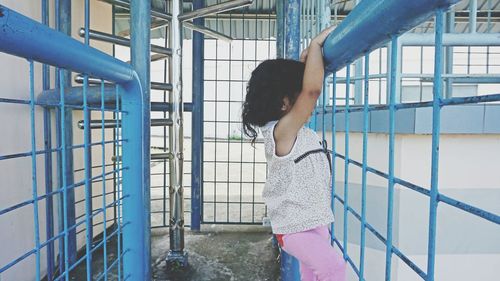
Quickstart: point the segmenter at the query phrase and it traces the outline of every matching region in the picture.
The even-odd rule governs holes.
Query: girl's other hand
[[[301,54],[300,57],[299,61],[304,63],[306,62],[309,49],[309,47],[308,47],[304,49]]]
[[[320,45],[321,46],[323,46],[323,44],[326,39],[330,33],[334,30],[335,26],[333,25],[329,27],[320,32],[313,40],[312,38],[311,45],[313,42]]]

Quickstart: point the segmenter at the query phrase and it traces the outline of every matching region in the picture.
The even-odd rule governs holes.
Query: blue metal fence
[[[33,242],[20,256],[12,256],[6,263],[0,264],[0,274],[7,279],[10,272],[20,274],[15,266],[23,262],[33,262],[31,268],[35,268],[35,281],[46,277],[50,280],[69,280],[74,277],[76,268],[85,265],[85,280],[107,280],[111,274],[117,275],[118,280],[150,280],[149,219],[147,190],[149,181],[148,132],[149,121],[145,120],[145,104],[149,104],[148,92],[141,85],[141,78],[146,85],[148,78],[140,77],[131,66],[88,46],[88,35],[84,44],[0,5],[0,52],[28,59],[30,95],[28,99],[0,98],[0,106],[6,108],[14,106],[29,106],[31,150],[27,152],[2,154],[0,159],[7,167],[17,165],[23,158],[31,157],[32,188],[31,197],[0,206],[0,219],[28,208],[33,208]],[[149,75],[149,41],[132,35],[134,67],[143,75]],[[147,2],[133,0],[130,4],[134,7],[132,33],[149,36],[149,24],[140,20],[145,15],[149,18],[149,8]],[[73,144],[66,134],[72,125],[67,119],[72,110],[83,112],[83,144]],[[72,158],[67,156],[80,149],[83,150],[83,168],[76,172],[83,172],[82,180],[72,182]],[[43,91],[37,98],[35,94],[35,66],[38,62],[44,64]],[[45,145],[43,149],[38,148],[36,129],[39,121],[36,117],[36,111],[43,112]],[[67,80],[69,71],[84,73],[83,87],[71,87]],[[70,235],[85,232],[85,250],[76,255],[76,243]],[[57,154],[59,181],[56,185],[52,182],[52,157]],[[85,204],[85,213],[72,222],[70,217],[75,215],[71,212],[79,202]],[[102,137],[100,141],[95,141],[90,134],[91,122],[99,125]],[[57,67],[55,89],[50,91],[49,66]],[[52,133],[53,112],[57,119],[57,145],[52,147]],[[69,200],[69,194],[83,188],[84,199],[77,202]],[[92,166],[92,152],[101,149],[101,166]],[[105,161],[110,146],[114,147],[114,159],[122,160],[115,165]],[[102,231],[101,236],[94,236],[94,221],[101,217]],[[112,179],[116,184],[116,195],[110,201],[108,188]],[[103,267],[97,268],[92,262],[98,253],[102,253]],[[89,0],[85,4],[85,30],[89,28]],[[47,1],[43,1],[43,22],[48,23]],[[89,86],[89,76],[102,79],[98,86]],[[42,227],[40,203],[46,205],[46,217]],[[115,116],[114,124],[106,124],[104,118],[110,114]],[[95,197],[102,197],[102,206],[91,206]],[[101,183],[102,187],[96,196],[92,196],[97,183]],[[44,170],[45,193],[39,186]],[[54,202],[58,207],[57,217],[53,214]],[[108,220],[108,212],[116,212],[113,219]],[[113,138],[106,131],[110,127],[114,129]],[[15,222],[9,231],[18,232]],[[42,251],[47,258],[47,263],[42,263]],[[36,159],[44,155],[43,165]],[[46,236],[41,235],[42,228],[46,229]],[[90,120],[98,114],[100,120]],[[59,255],[55,255],[55,247],[59,248]],[[18,186],[7,187],[2,185],[2,189],[14,188]],[[2,190],[3,195],[13,190]],[[115,222],[110,227],[107,222]]]
[[[324,117],[317,121],[325,129],[327,119],[324,115],[331,114],[332,134],[332,153],[334,157],[344,162],[343,197],[339,195],[335,175],[336,168],[333,164],[332,193],[332,209],[335,210],[336,201],[343,205],[343,214],[336,213],[336,217],[343,216],[343,239],[333,236],[332,241],[342,249],[344,257],[360,280],[365,280],[366,233],[367,229],[385,245],[385,280],[391,280],[392,257],[396,256],[424,280],[435,280],[437,211],[438,204],[443,203],[474,215],[495,224],[500,224],[500,216],[477,207],[447,196],[439,192],[439,149],[441,108],[449,105],[468,104],[492,101],[500,101],[500,94],[466,97],[443,97],[443,33],[445,22],[443,18],[444,12],[457,1],[453,0],[433,1],[422,0],[416,1],[373,1],[365,0],[358,4],[327,39],[323,49],[328,70],[333,73],[332,107],[327,107],[325,103],[317,109],[315,114]],[[435,16],[434,61],[433,96],[431,101],[405,103],[397,101],[398,66],[401,49],[398,40],[401,34],[411,29],[434,14]],[[395,132],[396,112],[401,109],[432,107],[432,147],[431,180],[428,188],[414,184],[395,175]],[[423,269],[396,247],[393,238],[394,193],[396,184],[429,197],[427,269]],[[369,114],[383,110],[388,110],[388,172],[382,171],[367,164],[368,153]],[[390,40],[389,56],[390,66],[388,70],[388,103],[381,105],[370,105],[368,92],[370,79],[379,79],[379,75],[370,75],[369,69],[370,61],[370,52],[385,45]],[[367,177],[370,173],[387,180],[387,222],[385,235],[368,221],[366,215]],[[360,57],[364,57],[365,64],[363,77],[353,77],[364,81],[364,97],[362,106],[351,107],[351,64]],[[356,112],[363,112],[362,141],[362,161],[355,160],[349,154],[349,150],[351,115]],[[361,168],[362,177],[361,186],[361,213],[349,205],[349,171],[352,166]],[[352,227],[348,223],[348,216],[354,216],[361,224],[359,262],[352,258],[352,250],[348,249],[348,233]],[[337,87],[339,83],[338,71],[346,67],[345,86],[345,105],[338,105]],[[345,145],[343,155],[337,152],[336,132],[345,131]],[[344,128],[339,131],[337,118],[343,114]],[[336,224],[332,224],[332,234],[334,234]]]
[[[30,134],[30,151],[0,154],[0,163],[10,166],[20,159],[30,158],[31,180],[29,197],[0,206],[0,219],[32,207],[33,219],[32,244],[21,254],[0,265],[1,277],[16,269],[16,265],[32,260],[36,281],[44,277],[43,256],[46,256],[47,280],[70,280],[76,268],[85,265],[85,280],[107,280],[110,274],[116,274],[118,279],[150,280],[149,203],[149,87],[140,87],[149,84],[149,1],[131,0],[133,67],[89,47],[89,0],[85,0],[85,45],[0,5],[0,52],[28,59],[29,98],[0,98],[0,109],[19,105],[29,109]],[[333,156],[344,163],[343,187],[336,186],[335,175],[332,180],[332,210],[338,203],[342,204],[343,228],[343,238],[332,237],[360,280],[365,280],[366,228],[386,246],[385,278],[390,281],[392,259],[395,255],[424,280],[435,280],[437,207],[440,202],[474,215],[496,225],[500,224],[500,216],[443,194],[438,189],[439,144],[441,107],[452,105],[500,101],[500,94],[459,98],[442,97],[444,11],[458,0],[379,1],[363,0],[347,17],[325,43],[324,51],[329,71],[333,72],[332,107],[327,106],[326,93],[322,98],[311,125],[322,124],[323,138],[329,113],[331,118]],[[399,109],[432,107],[432,160],[430,189],[395,176],[395,147],[396,115]],[[431,101],[401,103],[397,91],[401,50],[400,35],[432,15],[436,15],[434,36],[435,50],[433,97]],[[428,197],[430,206],[427,266],[424,270],[394,245],[393,232],[394,196],[396,184]],[[369,113],[383,110],[389,111],[388,137],[389,141],[388,171],[382,171],[368,165]],[[369,82],[380,78],[383,74],[369,75],[370,52],[389,42],[390,59],[388,104],[369,105]],[[386,179],[388,192],[387,227],[385,235],[367,220],[367,178],[371,174]],[[287,14],[292,33],[284,34],[278,30],[279,42],[286,40],[290,57],[297,57],[300,42],[298,14],[301,1],[293,0],[282,15]],[[362,161],[354,160],[349,153],[351,116],[356,112],[363,112],[362,147]],[[361,212],[349,205],[349,168],[361,167]],[[350,230],[348,216],[354,216],[361,224],[359,261],[352,260],[352,249],[347,247]],[[56,18],[59,30],[68,33],[69,0],[59,0]],[[81,143],[73,143],[75,138],[71,132],[72,111],[83,112],[83,134]],[[364,80],[362,106],[351,107],[351,100],[360,100],[352,95],[351,82]],[[344,117],[345,144],[344,153],[339,153],[335,132],[339,132],[338,116]],[[38,63],[43,63],[43,93],[36,98],[36,79],[35,70]],[[70,71],[83,72],[83,87],[70,87]],[[356,75],[351,78],[351,67],[359,57],[365,57],[364,76],[356,66]],[[43,150],[37,146],[39,138],[37,112],[43,113]],[[78,150],[83,151],[83,168],[74,170],[73,153]],[[202,156],[197,154],[197,172],[192,181],[201,186]],[[203,131],[203,111],[192,120],[197,132]],[[337,91],[339,83],[345,83],[345,105],[340,105]],[[92,152],[101,148],[101,165],[92,166]],[[85,235],[85,249],[77,254],[77,236],[81,233]],[[96,142],[89,133],[93,125],[100,130],[102,139]],[[43,23],[48,24],[48,1],[42,0]],[[201,67],[203,48],[197,48],[195,66]],[[56,67],[54,90],[50,86],[50,67]],[[100,252],[103,259],[102,269],[91,264]],[[283,280],[297,278],[296,272],[284,271]],[[193,200],[196,213],[203,207],[199,196]],[[84,214],[77,216],[74,207],[84,203]],[[53,179],[53,160],[57,162],[57,184]],[[198,214],[193,220],[195,230],[203,221]],[[83,198],[75,202],[74,192],[82,189]],[[89,76],[100,80],[97,86],[89,86]],[[102,234],[94,235],[94,226],[102,224]],[[342,81],[338,73],[346,66],[346,77]],[[196,79],[203,87],[203,73],[197,73]],[[307,6],[307,17],[313,17],[312,6]],[[195,88],[196,97],[201,99],[203,90]],[[202,107],[201,100],[193,100],[193,106]],[[111,149],[115,161],[105,158]],[[93,198],[102,198],[98,207]],[[111,124],[104,118],[114,116]],[[115,190],[109,192],[112,179]],[[228,201],[223,202],[228,209],[229,203],[241,203]],[[42,218],[42,202],[46,212]],[[101,189],[94,188],[97,183],[101,183]],[[108,214],[113,214],[114,219],[108,220]],[[40,187],[42,178],[46,189]],[[112,252],[116,252],[113,258],[108,258]],[[52,128],[54,122],[56,126],[54,135]],[[336,171],[335,160],[331,168]],[[196,144],[203,144],[199,137]],[[197,35],[197,43],[203,39]],[[44,162],[36,161],[43,156]],[[55,134],[56,146],[52,143]],[[343,188],[343,197],[338,193]],[[202,1],[196,1],[197,8]],[[277,49],[283,51],[283,44]]]

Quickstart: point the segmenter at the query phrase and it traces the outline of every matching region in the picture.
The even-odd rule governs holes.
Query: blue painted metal
[[[69,237],[69,227],[68,216],[69,218],[68,209],[68,184],[66,175],[67,165],[67,148],[66,141],[65,137],[61,137],[61,173],[62,177],[61,181],[63,192],[62,212],[63,216],[63,223],[64,243],[64,272],[60,275],[64,274],[65,280],[69,281],[69,269],[72,262],[71,257],[69,251],[70,246],[69,245],[70,238]],[[60,128],[60,132],[64,132],[66,128],[65,116],[64,89],[65,81],[65,77],[63,74],[63,70],[59,69],[58,72],[61,101],[59,113],[60,119],[60,123],[58,124]],[[76,234],[75,230],[71,230]]]
[[[447,46],[445,52],[446,52],[445,59],[446,62],[445,71],[446,74],[450,74],[453,73],[453,46]],[[446,32],[449,33],[453,33],[455,30],[455,14],[453,10],[449,10],[446,14]],[[453,83],[457,83],[451,78],[449,78],[445,81],[446,85],[446,89],[445,94],[446,98],[448,98],[452,97],[453,93]],[[487,62],[486,62],[488,65],[489,60],[487,57]],[[487,52],[488,56],[489,52]]]
[[[31,145],[32,179],[32,185],[33,207],[34,232],[35,248],[36,253],[35,264],[36,280],[40,280],[41,277],[40,272],[40,262],[41,258],[40,249],[40,231],[39,220],[38,197],[37,176],[36,141],[35,118],[35,106],[34,102],[35,98],[34,91],[34,65],[33,61],[30,61],[30,116],[31,138]]]
[[[123,251],[118,255],[123,256],[123,275],[132,280],[150,280],[148,275],[150,264],[145,265],[144,261],[149,259],[148,252],[145,248],[145,233],[136,229],[147,229],[144,209],[145,179],[149,177],[145,172],[144,154],[149,148],[144,146],[144,117],[142,91],[139,79],[133,69],[127,64],[97,50],[83,44],[0,5],[0,38],[0,51],[9,54],[67,69],[88,74],[118,83],[118,90],[117,95],[121,96],[124,111],[122,125],[122,135],[125,140],[123,144],[123,196],[118,200],[123,202],[123,227],[119,227],[119,232],[123,228]],[[66,176],[62,176],[62,181],[64,228],[56,239],[63,235],[65,240],[64,247],[65,256],[64,265],[59,272],[69,281],[69,270],[75,266],[69,264],[68,242],[69,238],[69,233],[75,229],[77,225],[72,226],[68,224],[68,203],[67,198],[69,190],[74,190],[74,185],[69,185]],[[59,74],[60,97],[61,109],[65,108],[65,97],[64,90],[66,82],[64,73],[60,69]],[[65,138],[61,138],[62,168],[62,174],[66,175],[67,146]],[[59,110],[61,131],[66,130],[65,110]],[[26,253],[9,264],[10,266],[35,253],[35,249]],[[2,271],[9,267],[3,267]]]
[[[56,6],[58,13],[59,20],[58,21],[57,29],[66,35],[71,36],[71,10],[72,6],[70,0],[59,0],[59,6]],[[61,130],[61,135],[56,136],[59,138],[65,138],[64,142],[67,146],[71,146],[73,143],[73,128],[72,121],[73,113],[71,108],[63,108],[65,118],[59,121],[65,120],[65,130]],[[67,158],[64,162],[68,165],[66,168],[66,172],[58,175],[66,177],[66,182],[69,186],[74,183],[74,163],[73,150],[71,149],[65,152]],[[74,190],[70,190],[67,194],[66,200],[68,211],[67,216],[69,226],[76,224],[75,203],[75,195]],[[68,244],[69,250],[68,255],[69,263],[71,264],[75,263],[77,259],[77,249],[76,230],[72,230],[69,234]],[[65,83],[64,87],[71,87],[71,72],[67,70],[63,70]],[[59,171],[63,161],[58,161]],[[56,126],[61,127],[57,122]],[[61,183],[62,179],[59,179],[59,183]]]
[[[345,169],[344,178],[344,211],[343,216],[344,220],[343,225],[343,253],[344,259],[347,259],[347,254],[348,246],[347,248],[348,238],[348,206],[349,176],[349,161],[348,163],[349,155],[349,114],[346,113],[349,112],[350,100],[350,73],[351,65],[347,63],[346,68],[346,84],[345,105],[345,114],[344,118],[345,124],[344,123],[345,131],[345,152],[344,171]]]
[[[52,193],[52,187],[53,183],[52,174],[52,153],[50,152],[52,149],[52,143],[51,132],[52,128],[51,123],[51,113],[49,109],[44,109],[43,115],[44,133],[44,150],[46,151],[44,156],[45,176],[45,193],[48,194]],[[46,239],[49,240],[54,237],[54,226],[53,201],[53,196],[47,196],[45,207],[46,211]],[[50,242],[47,246],[47,278],[51,281],[53,276],[55,267],[54,260],[54,243]],[[44,86],[48,84],[44,84]]]
[[[331,130],[332,134],[331,138],[332,148],[332,177],[331,205],[331,209],[335,217],[335,206],[336,184],[336,163],[335,159],[336,155],[336,134],[337,130],[336,125],[336,113],[331,115],[332,128]],[[337,84],[337,80],[336,73],[333,73],[332,81],[332,112],[336,112],[337,93],[336,88]],[[332,222],[330,230],[331,234],[331,243],[333,247],[334,241],[336,240],[335,235],[335,222]]]
[[[104,280],[107,281],[108,279],[108,266],[107,243],[107,219],[106,196],[103,194],[106,194],[106,181],[104,180],[102,182],[102,192],[103,196],[102,196],[103,222],[103,241],[106,243],[103,243],[103,267]],[[106,146],[103,141],[106,140],[105,120],[105,112],[104,91],[105,81],[101,81],[101,125],[102,145],[101,162],[106,163],[105,159],[106,151]],[[103,180],[106,175],[106,166],[102,164],[102,175]]]
[[[4,28],[0,30],[1,41],[0,50],[2,52],[51,65],[57,65],[61,68],[72,69],[77,72],[84,72],[92,76],[122,84],[130,81],[130,78],[134,72],[128,64],[117,59],[110,59],[109,55],[88,46],[82,45],[82,43],[76,40],[68,40],[68,36],[37,23],[30,19],[3,6],[0,6],[4,16],[0,18],[0,23]],[[63,60],[67,57],[62,57],[61,52],[61,42],[64,42],[64,55],[74,59]],[[38,44],[38,48],[32,48],[32,42],[35,37]]]
[[[92,152],[89,143],[91,142],[90,121],[90,109],[88,108],[87,97],[86,93],[89,85],[89,78],[87,74],[84,75],[83,94],[83,103],[84,125],[84,154],[85,196],[85,219],[86,227],[85,231],[86,233],[85,237],[86,261],[86,274],[87,280],[92,280],[92,256],[91,252],[92,246],[92,241],[94,237],[93,232],[93,218],[89,215],[93,212],[92,201],[92,183],[90,179],[92,178]],[[84,0],[84,27],[87,32],[90,25],[90,4],[89,0]],[[89,46],[89,39],[87,34],[84,40],[85,44]],[[104,216],[103,221],[107,220]]]
[[[204,96],[204,34],[193,31],[193,57],[192,65],[193,69],[192,102],[193,107],[192,114],[192,153],[191,176],[191,230],[200,231],[201,215],[201,205],[202,203],[201,192],[203,180],[203,144],[204,132],[203,128],[204,108],[203,104]],[[204,7],[204,1],[200,0],[195,0],[193,3],[193,9],[198,9]],[[199,18],[194,20],[194,24],[200,25],[204,25],[204,18]]]
[[[117,245],[118,253],[122,253],[122,232],[123,234],[122,224],[120,223],[120,219],[122,216],[122,210],[119,205],[115,210],[117,214],[117,221],[116,219],[118,233],[117,238]],[[114,183],[114,188],[115,186],[114,193],[116,194],[115,200],[116,202],[116,198],[121,198],[123,193],[119,183],[122,182],[123,178],[120,172],[122,166],[119,160],[115,165],[118,171],[117,176]],[[122,279],[122,269],[123,259],[122,255],[118,255],[117,262],[118,280],[121,281]],[[118,133],[119,120],[117,114],[113,114],[116,120],[116,124],[117,128],[114,133],[115,139],[119,132]],[[114,155],[121,156],[120,152],[120,148],[118,145],[114,145]],[[119,88],[120,87],[116,86],[116,100],[119,101]],[[116,102],[116,108],[119,112],[120,108],[120,103]]]
[[[86,264],[87,280],[91,279],[92,273],[92,256],[90,252],[92,247],[93,233],[93,221],[90,215],[93,209],[92,204],[92,183],[90,179],[92,178],[92,161],[90,144],[91,140],[90,123],[90,110],[87,103],[86,96],[86,90],[88,86],[88,77],[89,76],[85,75],[84,82],[84,88],[83,95],[84,103],[83,107],[84,119],[84,159],[85,165],[84,170],[85,180],[85,204],[86,238]]]
[[[72,108],[83,109],[83,87],[79,86],[65,88],[65,101],[67,106],[72,106]],[[86,94],[87,96],[87,102],[92,110],[100,110],[101,102],[101,86],[88,86]],[[53,95],[58,90],[45,90],[37,97],[37,104],[40,105],[50,107],[56,107],[60,100],[59,95]],[[110,85],[104,85],[104,93],[105,111],[115,111],[116,103],[114,86]],[[171,111],[172,107],[172,103],[158,102],[150,102],[150,110],[153,111],[162,112]],[[193,111],[193,103],[186,102],[183,106],[185,111],[189,112]]]
[[[297,259],[292,256],[288,254],[283,250],[281,250],[280,253],[280,264],[281,262],[280,270],[280,274],[281,280],[286,281],[300,281],[300,274],[299,267]]]
[[[58,183],[59,190],[63,189],[63,184],[62,180],[63,176],[62,165],[62,149],[59,149],[62,147],[61,128],[60,124],[61,120],[60,108],[59,106],[55,112],[56,128],[56,147],[58,148],[57,159],[57,173]],[[63,192],[59,192],[58,217],[58,232],[61,233],[65,230],[64,225],[63,203],[64,201]],[[64,261],[66,260],[65,249],[65,235],[60,237],[58,245],[59,245],[59,256],[57,257],[59,261],[58,267],[61,271],[64,266]],[[60,77],[58,69],[55,74],[57,85],[60,85],[59,77]],[[59,97],[60,95],[58,92],[57,94]]]
[[[77,86],[75,87],[65,87],[65,93],[64,91],[66,105],[83,106],[83,86]],[[52,107],[57,106],[60,101],[57,89],[53,89],[49,90],[45,90],[37,96],[37,102],[41,105]],[[101,103],[101,86],[88,86],[86,89],[86,96],[87,104],[91,106],[100,107]],[[116,103],[115,96],[115,86],[111,85],[105,85],[104,90],[104,101],[107,106],[106,107],[107,110],[116,108],[115,103]]]
[[[328,94],[326,82],[326,79],[324,79],[323,87],[323,91],[321,95],[321,112],[323,113],[322,116],[321,122],[322,126],[321,125],[322,131],[322,139],[323,143],[325,141],[326,133],[326,128],[325,124],[326,122],[324,113],[326,109],[326,104],[327,102],[326,97]]]
[[[437,220],[436,220],[437,202],[442,202],[500,225],[500,216],[451,198],[438,192],[438,161],[440,125],[440,107],[448,105],[465,104],[500,100],[500,95],[496,94],[479,97],[447,98],[442,98],[442,90],[443,44],[443,12],[452,1],[436,1],[437,6],[429,5],[424,5],[411,12],[402,10],[397,13],[388,13],[386,9],[383,14],[395,15],[383,20],[394,23],[394,33],[380,22],[369,27],[366,22],[372,15],[376,18],[383,18],[374,15],[379,12],[367,8],[374,6],[375,1],[365,0],[354,10],[344,22],[333,34],[340,37],[340,42],[333,47],[331,36],[326,41],[324,52],[327,56],[333,54],[332,60],[341,64],[330,65],[334,71],[333,89],[339,80],[335,78],[335,71],[352,60],[364,54],[368,63],[367,50],[371,50],[386,41],[375,40],[364,50],[350,44],[344,46],[340,43],[348,41],[357,43],[365,39],[343,41],[356,34],[375,34],[380,31],[392,37],[389,92],[389,105],[377,105],[369,106],[368,101],[368,81],[370,77],[367,63],[365,67],[365,104],[361,107],[345,108],[337,109],[335,99],[332,108],[322,113],[332,112],[332,142],[335,142],[335,133],[339,131],[336,122],[336,114],[344,113],[344,121],[348,120],[350,113],[363,112],[363,164],[349,158],[348,139],[346,135],[346,156],[337,154],[334,143],[333,154],[346,162],[345,173],[348,174],[348,164],[354,165],[362,168],[362,192],[361,215],[348,205],[348,195],[343,199],[335,194],[335,174],[332,181],[333,198],[344,205],[344,210],[350,213],[361,222],[361,235],[360,266],[359,271],[347,253],[345,236],[343,246],[336,238],[335,241],[345,254],[347,260],[360,280],[364,280],[365,263],[364,265],[365,229],[367,229],[386,245],[386,280],[391,280],[391,262],[393,253],[424,280],[434,280],[435,246]],[[398,39],[399,31],[413,27],[405,25],[406,20],[396,21],[400,15],[410,13],[427,9],[426,17],[436,9],[436,34],[432,42],[436,42],[434,81],[434,101],[426,102],[396,104],[396,94],[398,67],[397,57],[399,52]],[[394,176],[394,146],[396,110],[416,108],[433,107],[433,128],[431,190],[414,184]],[[393,245],[392,236],[393,197],[395,183],[429,197],[430,201],[429,234],[429,241],[427,273],[414,263],[399,249]],[[369,112],[375,112],[389,109],[389,168],[387,173],[381,171],[368,166],[367,161],[367,136],[369,125]],[[388,208],[387,233],[386,238],[370,224],[366,220],[366,173],[372,173],[388,180]],[[380,5],[396,5],[395,1],[378,1]],[[349,134],[349,122],[345,122],[345,133]],[[408,17],[408,21],[414,21],[412,25],[421,20]],[[358,33],[363,26],[367,28],[366,32]],[[399,2],[402,6],[414,4]],[[349,84],[348,72],[345,82]],[[343,55],[349,58],[342,62]],[[412,1],[421,3],[426,1]],[[349,175],[345,175],[346,181]]]
[[[362,56],[363,54],[382,46],[390,40],[390,36],[402,34],[432,16],[433,12],[436,8],[447,8],[460,0],[420,0],[410,1],[388,0],[384,1],[370,0],[366,0],[360,2],[328,37],[325,42],[323,48],[326,64],[326,68],[328,72],[333,72],[339,70],[347,64]]]
[[[285,26],[285,39],[285,58],[290,59],[298,60],[300,55],[300,22],[301,0],[288,0],[285,6],[284,20]],[[300,277],[299,264],[296,258],[281,250],[281,276],[283,281],[299,281]]]
[[[300,14],[301,0],[288,0],[287,4],[285,7],[285,58],[298,60],[300,55]]]
[[[390,76],[389,109],[389,136],[388,177],[388,189],[387,224],[386,255],[385,278],[386,281],[391,281],[391,275],[393,246],[392,242],[393,232],[393,214],[394,182],[394,160],[395,138],[395,114],[396,92],[397,60],[399,50],[398,45],[397,36],[393,36],[391,43],[391,53]]]
[[[444,11],[441,9],[436,9],[435,28],[435,40],[436,44],[435,49],[434,75],[433,94],[432,133],[431,164],[431,182],[429,198],[430,199],[429,226],[428,256],[427,271],[427,281],[434,281],[435,265],[436,239],[437,210],[438,198],[439,153],[440,125],[441,110],[440,103],[442,96],[442,81],[441,77],[443,69],[443,47],[442,43],[443,31],[443,15]]]
[[[348,233],[347,229],[348,219],[348,213],[347,211],[349,203],[349,161],[346,161],[349,157],[349,114],[344,114],[344,125],[345,131],[344,140],[346,160],[344,161],[344,216],[344,225],[343,250],[344,259],[347,259],[347,253]],[[345,99],[345,106],[346,112],[349,112],[350,101],[351,83],[351,65],[347,63],[346,68],[346,81],[345,88],[346,86]]]
[[[276,35],[276,58],[284,58],[285,56],[285,8],[284,1],[276,1],[276,30],[277,28]]]
[[[362,176],[361,215],[360,252],[359,280],[364,281],[365,256],[366,238],[366,197],[367,175],[368,139],[369,117],[368,106],[369,108],[369,65],[370,61],[369,54],[366,54],[364,58],[364,86],[363,109],[363,133],[362,162]]]
[[[447,33],[443,35],[443,40],[442,44],[448,46],[498,46],[498,33],[477,33],[464,35],[459,33]],[[435,43],[435,38],[434,34],[430,33],[423,34],[421,33],[406,33],[400,37],[400,41],[403,46],[433,46]]]
[[[45,193],[47,194],[52,193],[53,178],[52,159],[52,153],[48,151],[52,150],[52,141],[51,134],[52,130],[51,121],[51,110],[44,108],[43,113],[44,135],[44,148],[46,152],[44,156],[45,176]],[[47,196],[45,207],[46,213],[46,239],[49,240],[54,236],[53,196]],[[55,266],[54,261],[55,261],[54,252],[54,243],[50,242],[47,246],[46,264],[47,266],[47,280],[53,280]],[[48,65],[44,64],[42,67],[42,86],[43,90],[48,90],[50,87],[50,70]],[[42,16],[42,23],[49,26],[49,9],[48,0],[42,0],[41,4]]]
[[[144,227],[137,229],[142,229],[143,233],[142,245],[144,253],[142,254],[143,258],[141,267],[144,272],[137,272],[142,274],[141,280],[151,280],[151,274],[150,270],[151,264],[151,244],[150,240],[151,216],[150,173],[150,121],[151,117],[150,100],[150,57],[151,47],[150,42],[151,38],[150,34],[151,18],[151,1],[130,0],[131,24],[131,63],[138,76],[142,86],[142,98],[143,110],[142,114],[143,122],[142,134],[144,147],[143,156],[143,173],[144,177],[143,188],[143,217]],[[124,269],[126,266],[126,259],[124,259]],[[125,105],[123,110],[127,111]]]

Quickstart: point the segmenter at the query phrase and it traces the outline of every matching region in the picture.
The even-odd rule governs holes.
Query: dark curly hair
[[[265,125],[268,121],[279,120],[282,116],[283,99],[287,96],[292,106],[302,88],[302,83],[304,72],[305,64],[298,61],[286,59],[274,59],[272,60],[267,60],[258,65],[252,73],[247,86],[247,92],[242,111],[243,130],[245,134],[252,139],[253,144],[258,134],[256,128]]]

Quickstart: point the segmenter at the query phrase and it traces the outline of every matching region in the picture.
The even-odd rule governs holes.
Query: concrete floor
[[[168,269],[165,261],[165,257],[169,247],[168,229],[154,232],[152,238],[153,280],[192,281],[221,281],[225,280],[236,281],[251,281],[279,280],[278,250],[273,248],[270,232],[259,227],[253,227],[240,226],[236,227],[226,226],[203,227],[200,233],[187,232],[185,239],[186,249],[188,253],[189,267],[182,269]]]
[[[188,254],[189,265],[185,268],[168,268],[165,259],[169,249],[169,240],[168,229],[156,229],[152,231],[152,273],[154,281],[275,281],[280,280],[279,273],[278,249],[273,247],[270,230],[259,226],[202,225],[202,232],[185,231],[185,248]],[[93,279],[98,281],[102,277],[103,259],[102,246],[93,253]],[[72,272],[70,280],[87,280],[85,261]],[[107,252],[108,260],[108,267],[116,258],[116,239],[108,242]],[[108,275],[108,280],[118,280],[116,266]]]

